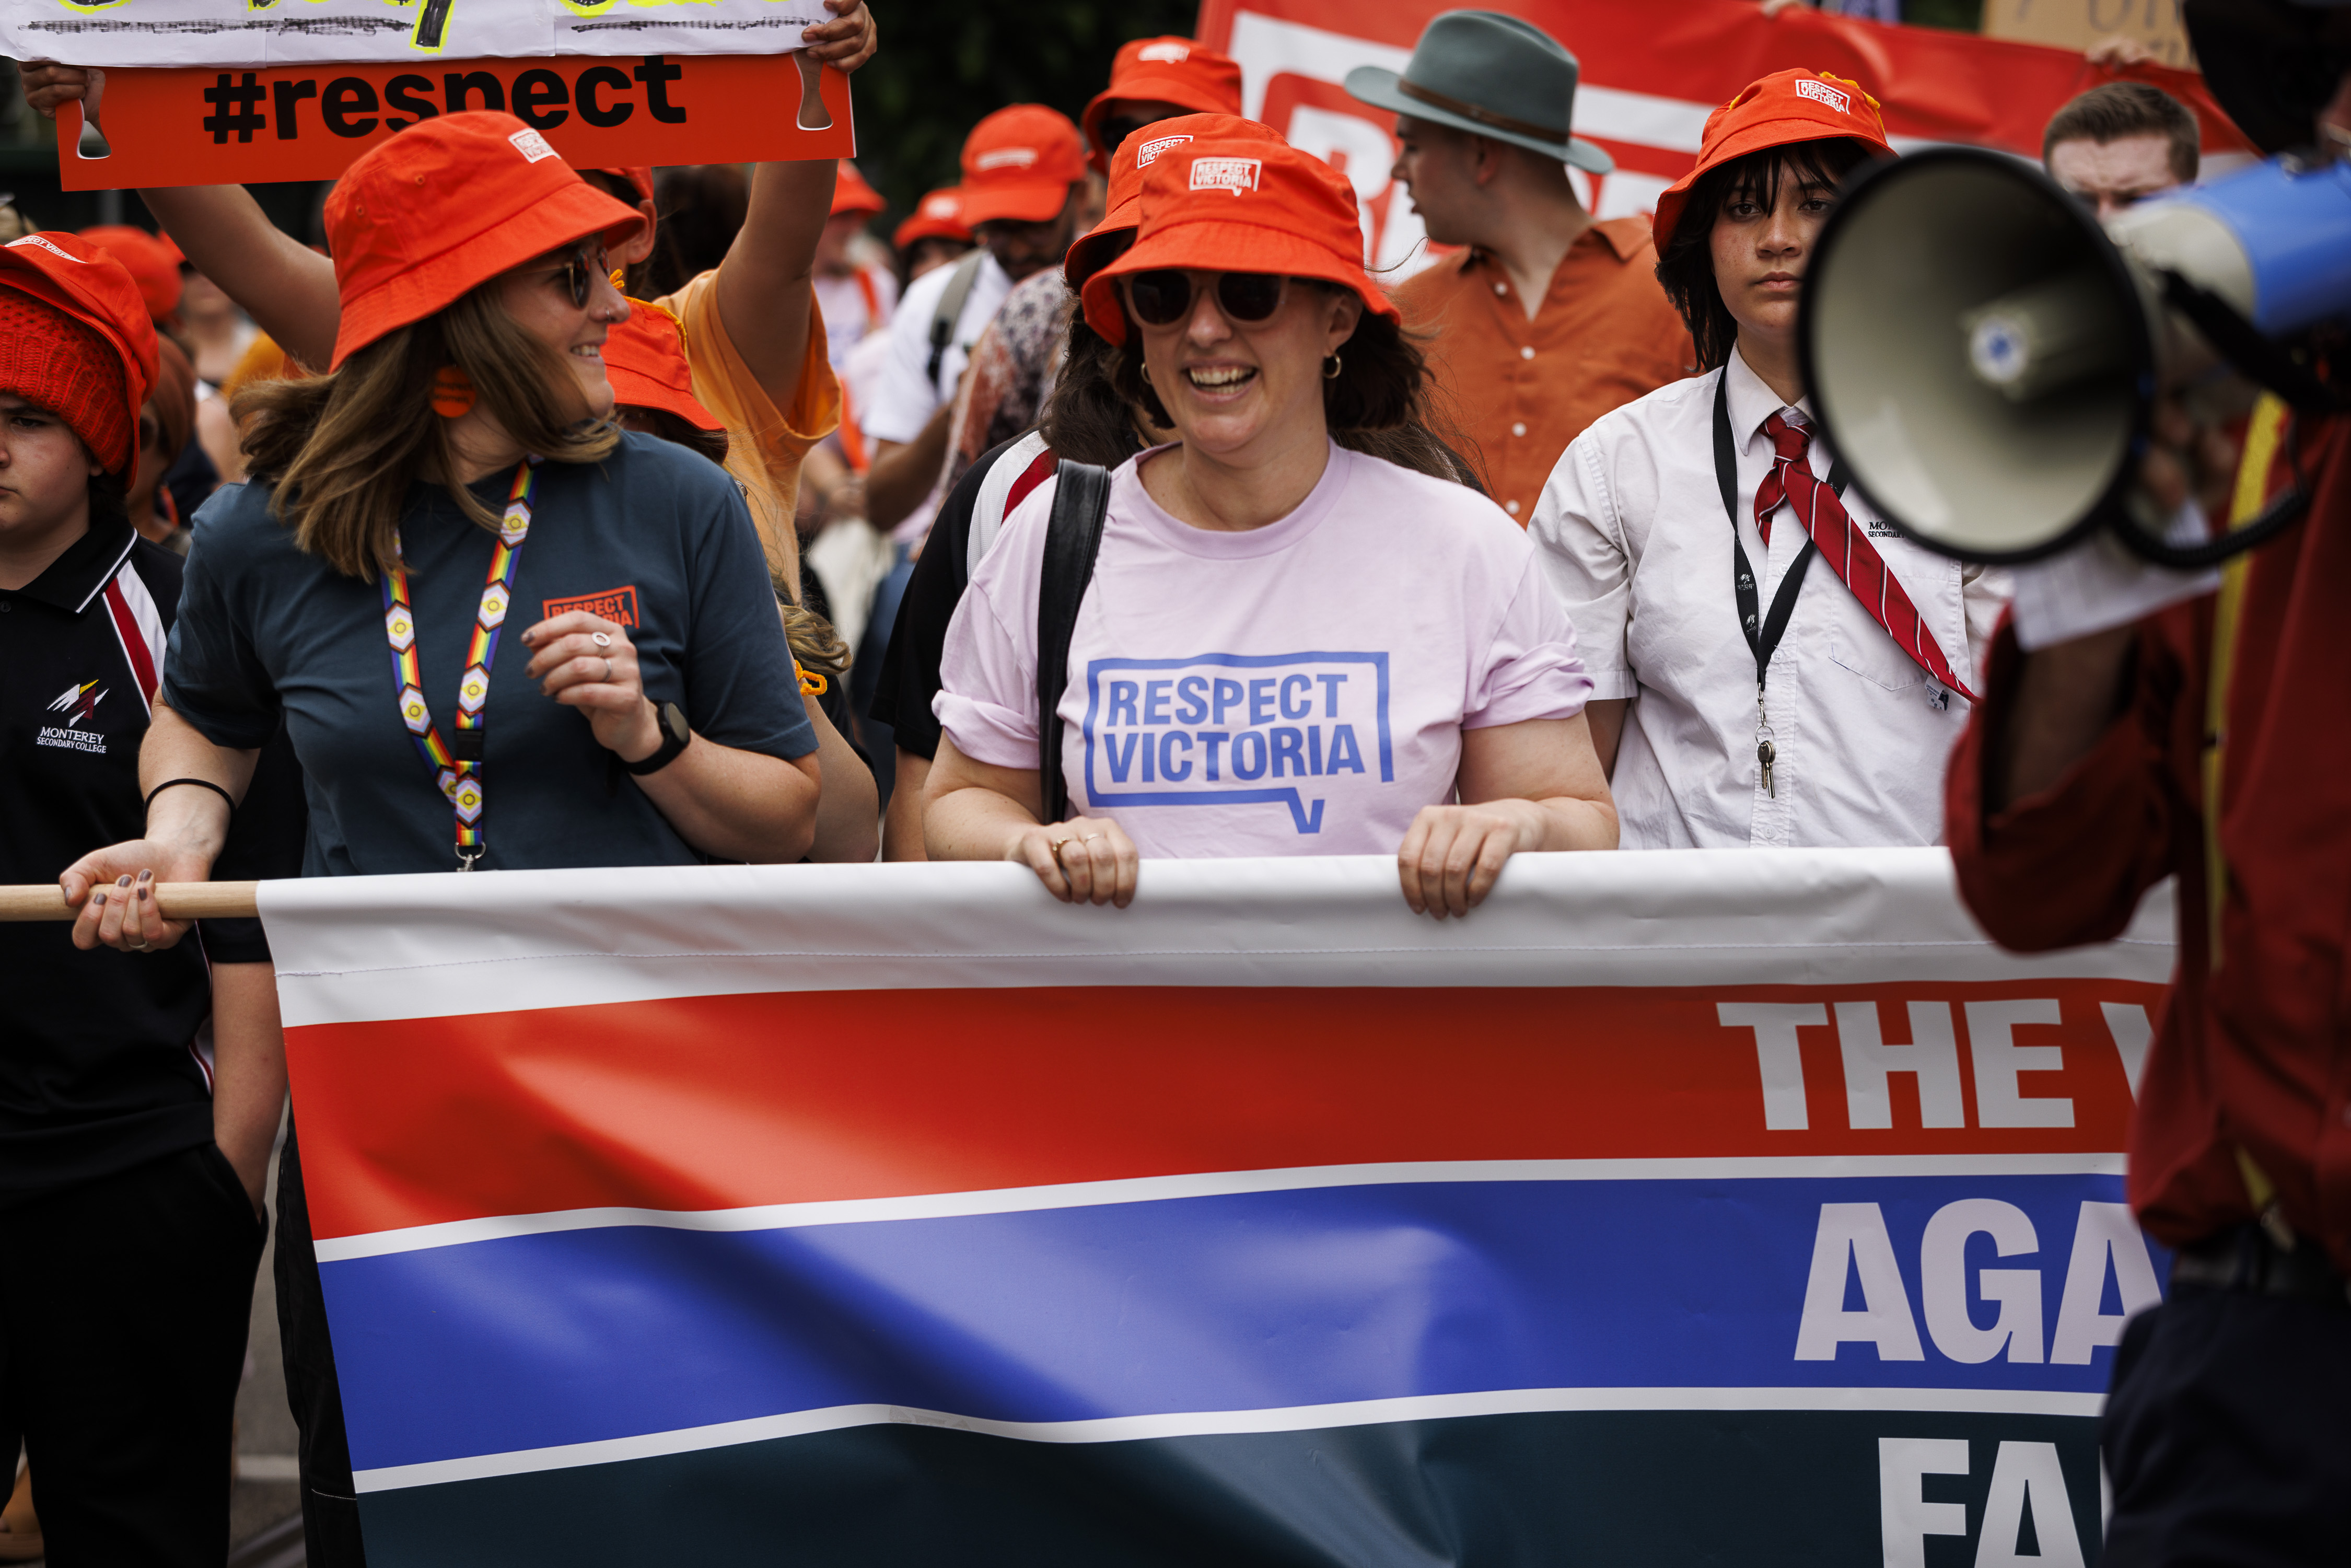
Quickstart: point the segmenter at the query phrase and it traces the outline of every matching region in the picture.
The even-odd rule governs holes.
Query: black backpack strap
[[[1057,465],[1057,486],[1041,566],[1038,620],[1037,675],[1040,735],[1040,779],[1043,821],[1049,824],[1067,818],[1071,802],[1061,767],[1064,725],[1057,710],[1069,681],[1069,652],[1080,608],[1095,567],[1106,516],[1110,485],[1108,469],[1063,459]]]
[[[926,377],[943,401],[949,395],[940,382],[944,359],[976,282],[977,273],[988,254],[984,246],[977,246],[956,263],[931,322]]]

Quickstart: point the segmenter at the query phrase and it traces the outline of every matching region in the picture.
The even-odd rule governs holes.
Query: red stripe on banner
[[[294,1029],[287,1032],[314,1231],[325,1239],[475,1218],[604,1207],[696,1210],[1216,1172],[1398,1162],[1714,1156],[2107,1152],[2125,1148],[2131,1092],[2101,1004],[2153,1009],[2163,988],[2124,980],[2048,979],[2018,983],[1599,989],[1098,988],[803,992],[715,997]],[[1855,1078],[1890,1101],[1890,1129],[1855,1130],[1835,1005],[1876,1005],[1876,1051],[1913,1041],[1912,1003],[1949,1006],[1964,1125],[1924,1129],[1917,1055],[1877,1055]],[[1722,1003],[1818,1004],[1823,1022],[1799,1029],[1804,1130],[1788,1130],[1792,1061],[1750,1025],[1724,1026]],[[1977,1030],[1966,1004],[2038,1001],[1982,1016]],[[1780,1087],[1766,1127],[1766,1072]],[[2055,1008],[2058,1024],[2012,1021]]]

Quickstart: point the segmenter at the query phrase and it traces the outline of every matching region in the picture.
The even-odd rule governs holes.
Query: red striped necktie
[[[1812,434],[1808,425],[1791,423],[1781,412],[1765,420],[1762,430],[1772,439],[1776,457],[1755,494],[1755,521],[1765,544],[1769,544],[1771,514],[1785,501],[1825,559],[1863,606],[1928,675],[1974,702],[1976,695],[1957,679],[1946,656],[1898,580],[1890,573],[1864,530],[1855,525],[1835,491],[1813,475],[1806,459]]]

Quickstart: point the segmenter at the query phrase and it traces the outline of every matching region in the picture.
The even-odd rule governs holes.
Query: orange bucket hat
[[[1653,228],[1656,246],[1661,254],[1669,245],[1692,188],[1699,178],[1716,167],[1761,150],[1814,141],[1852,138],[1889,158],[1896,155],[1886,137],[1879,104],[1858,82],[1801,68],[1774,73],[1754,81],[1710,115],[1704,127],[1698,164],[1657,198]]]
[[[699,431],[724,429],[724,423],[695,397],[680,323],[664,308],[652,302],[630,298],[630,318],[611,327],[602,350],[607,372],[618,405],[660,409],[676,414]]]
[[[1095,227],[1074,241],[1065,258],[1064,276],[1069,287],[1081,291],[1092,274],[1112,260],[1119,240],[1132,236],[1141,222],[1142,172],[1166,152],[1197,140],[1247,139],[1283,144],[1283,139],[1268,126],[1228,113],[1203,113],[1178,117],[1154,123],[1123,142],[1110,163],[1106,215]]]
[[[79,237],[90,247],[112,256],[131,274],[140,290],[152,320],[159,324],[166,321],[178,309],[183,288],[179,268],[182,258],[177,247],[131,225],[94,225],[80,232]]]
[[[1118,149],[1103,145],[1102,122],[1113,101],[1123,99],[1172,104],[1203,113],[1238,115],[1242,102],[1241,70],[1235,58],[1177,36],[1134,40],[1122,47],[1113,59],[1109,87],[1088,104],[1081,119],[1089,161],[1099,172],[1112,170]]]
[[[1056,217],[1069,202],[1071,186],[1086,179],[1087,170],[1079,132],[1068,117],[1042,104],[1017,104],[986,116],[969,131],[961,152],[962,181],[957,188],[963,201],[962,222],[972,226],[997,219],[1042,223]]]
[[[442,309],[475,287],[538,256],[592,235],[617,246],[643,228],[642,214],[589,184],[538,134],[507,113],[476,110],[421,120],[368,151],[346,171],[325,206],[326,225],[339,284],[341,315],[330,368],[337,368],[356,350]]]
[[[1363,269],[1364,242],[1354,192],[1329,165],[1280,141],[1232,138],[1197,140],[1162,152],[1142,172],[1138,239],[1124,256],[1094,272],[1081,289],[1086,322],[1113,343],[1124,343],[1129,326],[1114,279],[1141,272],[1174,268],[1246,272],[1324,279],[1353,289],[1372,313],[1399,321],[1400,311]]]
[[[95,246],[69,235],[33,234],[0,247],[0,387],[58,415],[112,476],[127,478],[138,462],[138,416],[156,384],[159,366],[156,333],[139,287],[120,263]]]

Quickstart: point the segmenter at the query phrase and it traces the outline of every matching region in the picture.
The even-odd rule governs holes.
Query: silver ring
[[[124,946],[125,951],[137,952],[144,952],[150,950],[150,944],[142,937],[135,944],[126,942]]]
[[[611,644],[611,638],[607,634],[600,632],[590,633],[592,643],[601,649],[609,648]]]
[[[1090,842],[1105,838],[1106,834],[1097,833],[1083,836],[1080,841],[1084,842]]]
[[[605,669],[603,678],[604,684],[609,684],[612,681],[613,668],[611,659],[607,655],[604,659]]]

